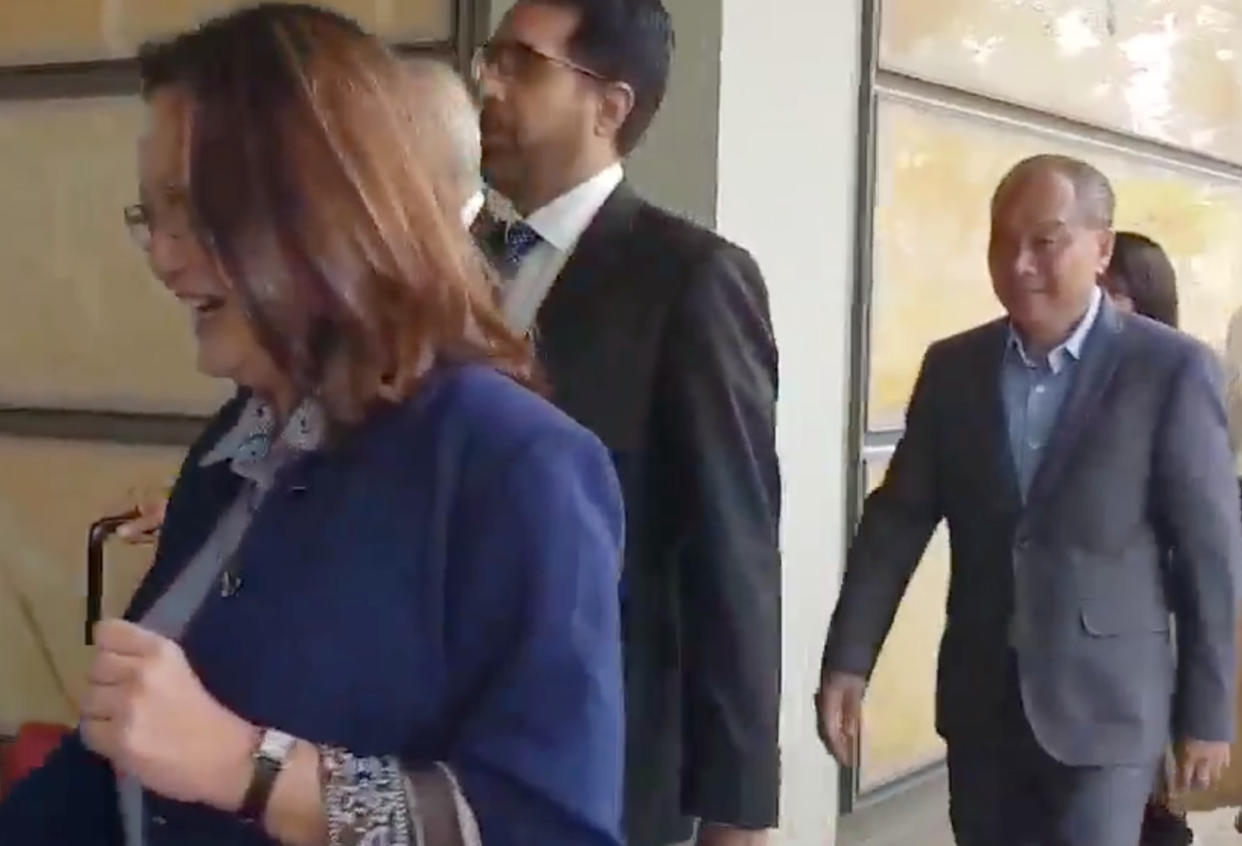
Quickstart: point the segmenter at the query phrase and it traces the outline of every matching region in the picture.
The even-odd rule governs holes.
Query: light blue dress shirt
[[[1038,469],[1080,362],[1083,346],[1099,315],[1103,293],[1098,286],[1094,291],[1087,312],[1069,337],[1043,357],[1034,357],[1029,354],[1020,336],[1011,325],[1002,368],[1002,394],[1007,423],[1010,452],[1024,502]]]

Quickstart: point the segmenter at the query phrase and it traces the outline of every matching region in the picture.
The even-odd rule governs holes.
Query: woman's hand
[[[128,622],[113,619],[99,623],[95,632],[97,651],[89,674],[89,687],[83,702],[82,736],[88,748],[108,759],[116,770],[134,777],[148,789],[173,800],[203,803],[229,812],[238,810],[252,774],[252,756],[258,730],[217,702],[202,686],[177,643]]]

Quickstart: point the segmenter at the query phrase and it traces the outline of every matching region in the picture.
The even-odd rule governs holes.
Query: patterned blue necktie
[[[526,255],[542,241],[541,236],[528,224],[522,221],[516,221],[511,223],[505,228],[503,249],[500,258],[500,270],[505,278],[512,278],[516,273]]]

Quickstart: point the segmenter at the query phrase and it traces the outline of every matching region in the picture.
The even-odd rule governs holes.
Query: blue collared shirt
[[[1007,422],[1010,451],[1022,495],[1025,500],[1080,362],[1083,346],[1099,315],[1103,293],[1096,287],[1086,314],[1069,337],[1043,357],[1031,357],[1021,338],[1011,324],[1002,369],[1002,394]]]

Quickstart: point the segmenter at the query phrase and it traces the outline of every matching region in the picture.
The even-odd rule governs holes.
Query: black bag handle
[[[140,516],[140,512],[135,509],[120,514],[103,517],[92,524],[88,531],[87,554],[87,591],[84,636],[86,645],[94,645],[93,631],[102,615],[104,557],[103,550],[104,544],[122,525]]]

